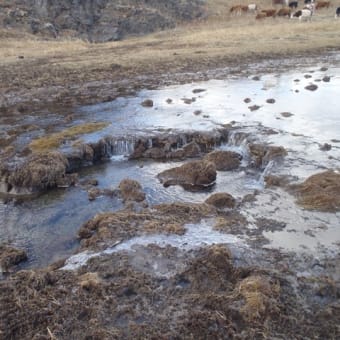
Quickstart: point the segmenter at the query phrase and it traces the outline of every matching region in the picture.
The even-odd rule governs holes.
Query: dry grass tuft
[[[186,231],[186,228],[182,225],[178,223],[166,223],[159,221],[148,221],[144,226],[144,231],[151,234],[159,233],[163,233],[169,235],[169,234],[184,235]]]
[[[328,171],[313,175],[308,178],[300,185],[296,186],[292,186],[293,190],[297,193],[298,197],[298,204],[302,205],[306,209],[323,211],[328,212],[333,212],[340,211],[340,174],[333,171]]]
[[[52,150],[57,148],[66,140],[71,140],[81,135],[98,131],[108,126],[108,123],[100,122],[96,123],[88,123],[80,125],[75,126],[64,130],[63,131],[39,138],[32,141],[29,146],[33,152],[40,152]]]
[[[267,278],[263,276],[251,276],[241,281],[238,287],[239,294],[245,299],[245,305],[241,308],[241,312],[247,320],[251,321],[266,318],[268,314],[277,308],[275,298],[280,292],[280,288],[279,284],[272,285]]]
[[[80,287],[86,290],[92,290],[98,288],[98,287],[101,283],[101,281],[98,275],[98,273],[94,273],[90,272],[91,273],[86,273],[80,276],[79,279],[79,283]]]

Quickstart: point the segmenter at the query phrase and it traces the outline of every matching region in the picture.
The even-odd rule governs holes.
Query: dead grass
[[[274,310],[276,306],[272,306],[272,301],[275,301],[275,297],[279,294],[280,290],[279,284],[272,285],[267,278],[263,276],[258,276],[256,275],[248,277],[240,282],[238,289],[240,294],[244,297],[245,301],[245,305],[241,308],[241,312],[242,312],[248,321],[253,321],[267,317],[270,311]]]
[[[207,68],[219,66],[245,58],[254,58],[277,55],[291,55],[295,53],[319,52],[327,48],[340,48],[340,20],[334,20],[334,7],[317,12],[312,22],[303,22],[281,18],[269,18],[262,21],[255,20],[254,15],[230,16],[229,9],[232,3],[227,4],[221,0],[209,0],[207,6],[210,15],[207,19],[179,26],[175,29],[161,32],[142,37],[134,37],[123,41],[100,44],[91,44],[78,40],[47,41],[38,39],[34,36],[9,34],[0,30],[0,86],[2,90],[44,87],[52,85],[80,84],[96,80],[134,77],[141,74],[157,74]],[[260,6],[265,8],[265,1],[261,0]],[[18,56],[25,56],[19,60]],[[243,0],[238,3],[247,3]]]
[[[97,123],[88,123],[80,125],[75,126],[64,130],[60,132],[41,137],[32,141],[29,146],[33,152],[39,152],[46,151],[58,148],[63,141],[68,140],[74,139],[74,138],[83,134],[89,133],[93,132],[98,131],[106,127],[108,123],[99,122]]]
[[[319,173],[311,176],[304,181],[301,185],[292,186],[293,191],[295,191],[298,196],[297,203],[304,207],[306,209],[312,210],[316,210],[328,212],[335,212],[340,210],[340,175],[338,172],[330,171]]]

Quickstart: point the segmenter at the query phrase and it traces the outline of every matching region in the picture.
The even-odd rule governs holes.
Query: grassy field
[[[83,84],[92,81],[121,78],[129,78],[143,74],[147,75],[200,70],[240,62],[245,58],[256,60],[270,57],[309,53],[322,53],[326,50],[340,48],[340,21],[334,18],[335,6],[318,11],[311,22],[302,22],[285,18],[267,18],[263,20],[255,20],[255,14],[232,16],[228,12],[232,4],[221,0],[208,0],[207,5],[208,17],[203,20],[179,26],[175,29],[152,34],[142,37],[134,37],[121,41],[102,44],[92,44],[78,40],[46,40],[27,34],[19,34],[12,31],[0,30],[0,89],[2,93],[26,89],[30,90],[52,86],[63,86],[73,84]],[[271,2],[260,0],[260,8],[271,8]]]

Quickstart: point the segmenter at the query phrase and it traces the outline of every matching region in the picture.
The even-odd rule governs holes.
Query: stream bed
[[[143,90],[133,97],[118,98],[114,101],[80,108],[76,114],[79,123],[93,120],[109,122],[108,126],[102,131],[83,136],[83,142],[95,141],[106,135],[122,136],[111,161],[79,170],[79,180],[97,178],[100,188],[116,189],[122,179],[129,178],[139,181],[145,193],[148,204],[179,202],[201,203],[213,193],[226,192],[234,196],[239,203],[246,195],[256,193],[256,200],[243,204],[240,212],[247,220],[249,230],[257,229],[257,219],[265,219],[284,226],[278,230],[263,231],[263,236],[266,241],[256,246],[276,248],[286,251],[304,252],[315,255],[336,253],[339,249],[340,235],[340,213],[328,213],[306,210],[295,204],[295,197],[280,188],[265,188],[264,176],[269,174],[287,177],[293,183],[300,183],[310,175],[329,169],[340,170],[340,70],[339,61],[336,57],[332,65],[319,62],[311,63],[303,68],[258,74],[255,68],[252,76],[231,76],[224,79],[170,86],[154,90]],[[4,242],[26,250],[29,258],[23,267],[42,267],[57,260],[71,255],[78,247],[77,232],[81,225],[100,212],[116,211],[123,208],[121,200],[116,197],[101,197],[89,202],[86,190],[78,186],[46,192],[36,198],[22,202],[0,202],[0,243]],[[156,133],[177,133],[181,131],[213,131],[227,124],[232,124],[234,132],[225,144],[216,146],[216,149],[237,151],[244,157],[238,170],[218,172],[215,185],[206,192],[189,192],[178,186],[164,187],[156,177],[158,173],[184,163],[184,161],[129,160],[134,140],[139,136],[151,136]],[[161,245],[183,246],[196,247],[200,244],[227,243],[252,244],[250,235],[226,235],[216,231],[209,232],[209,222],[205,221],[196,233],[191,225],[186,235],[173,237],[156,236],[131,239],[120,245],[118,249],[128,249],[135,244],[155,243]],[[260,142],[284,147],[288,154],[282,162],[269,162],[264,168],[257,170],[251,169],[247,145],[249,139]],[[153,107],[145,107],[140,104],[145,100],[152,100]],[[313,92],[305,88],[310,85],[318,86]]]

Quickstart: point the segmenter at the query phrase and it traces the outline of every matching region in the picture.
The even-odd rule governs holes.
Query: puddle
[[[282,73],[261,74],[258,81],[252,80],[253,76],[208,81],[168,87],[157,90],[142,91],[135,97],[119,98],[113,102],[83,107],[76,114],[84,120],[106,121],[112,123],[102,131],[84,136],[84,141],[95,141],[106,134],[123,137],[131,142],[116,142],[112,161],[80,171],[80,179],[97,178],[101,188],[116,188],[121,180],[128,177],[135,179],[141,183],[149,204],[178,201],[191,202],[202,202],[214,192],[228,192],[240,201],[244,196],[258,190],[257,200],[244,206],[242,213],[249,221],[249,227],[254,227],[253,222],[258,216],[286,223],[284,230],[263,233],[271,241],[266,247],[282,248],[288,250],[317,252],[326,248],[335,250],[340,239],[340,215],[305,211],[295,205],[293,197],[279,189],[264,189],[264,174],[287,175],[298,183],[316,172],[340,167],[340,132],[340,102],[338,96],[340,85],[340,67],[335,63],[325,71],[320,71],[322,63]],[[127,161],[127,156],[132,152],[133,140],[140,135],[148,136],[154,133],[180,131],[211,131],[233,121],[235,129],[250,135],[262,142],[285,146],[289,154],[282,163],[270,163],[261,173],[248,168],[246,140],[230,136],[230,144],[218,147],[243,153],[243,163],[238,171],[218,172],[216,184],[209,192],[188,192],[177,186],[164,188],[155,176],[160,172],[183,163],[182,162]],[[61,257],[71,254],[77,246],[76,232],[82,224],[98,212],[121,210],[122,204],[118,198],[101,197],[92,202],[88,201],[87,192],[78,187],[47,193],[31,201],[16,205],[0,203],[0,240],[28,250],[30,261],[24,266],[43,266]],[[148,236],[132,239],[115,247],[113,251],[125,250],[136,244],[154,243],[184,247],[184,243],[199,245],[207,237],[206,242],[225,242],[225,238],[236,241],[230,235],[216,234],[205,225],[197,235],[189,225],[185,236]],[[146,99],[153,100],[153,107],[142,107],[141,102]],[[317,84],[318,89],[312,92],[304,88],[311,83]],[[325,142],[332,146],[328,152],[319,149]],[[249,110],[250,105],[258,105],[260,109],[253,111]],[[321,81],[326,76],[330,76],[330,82]],[[268,103],[267,99],[274,99],[274,103]],[[249,97],[249,104],[243,101]]]

